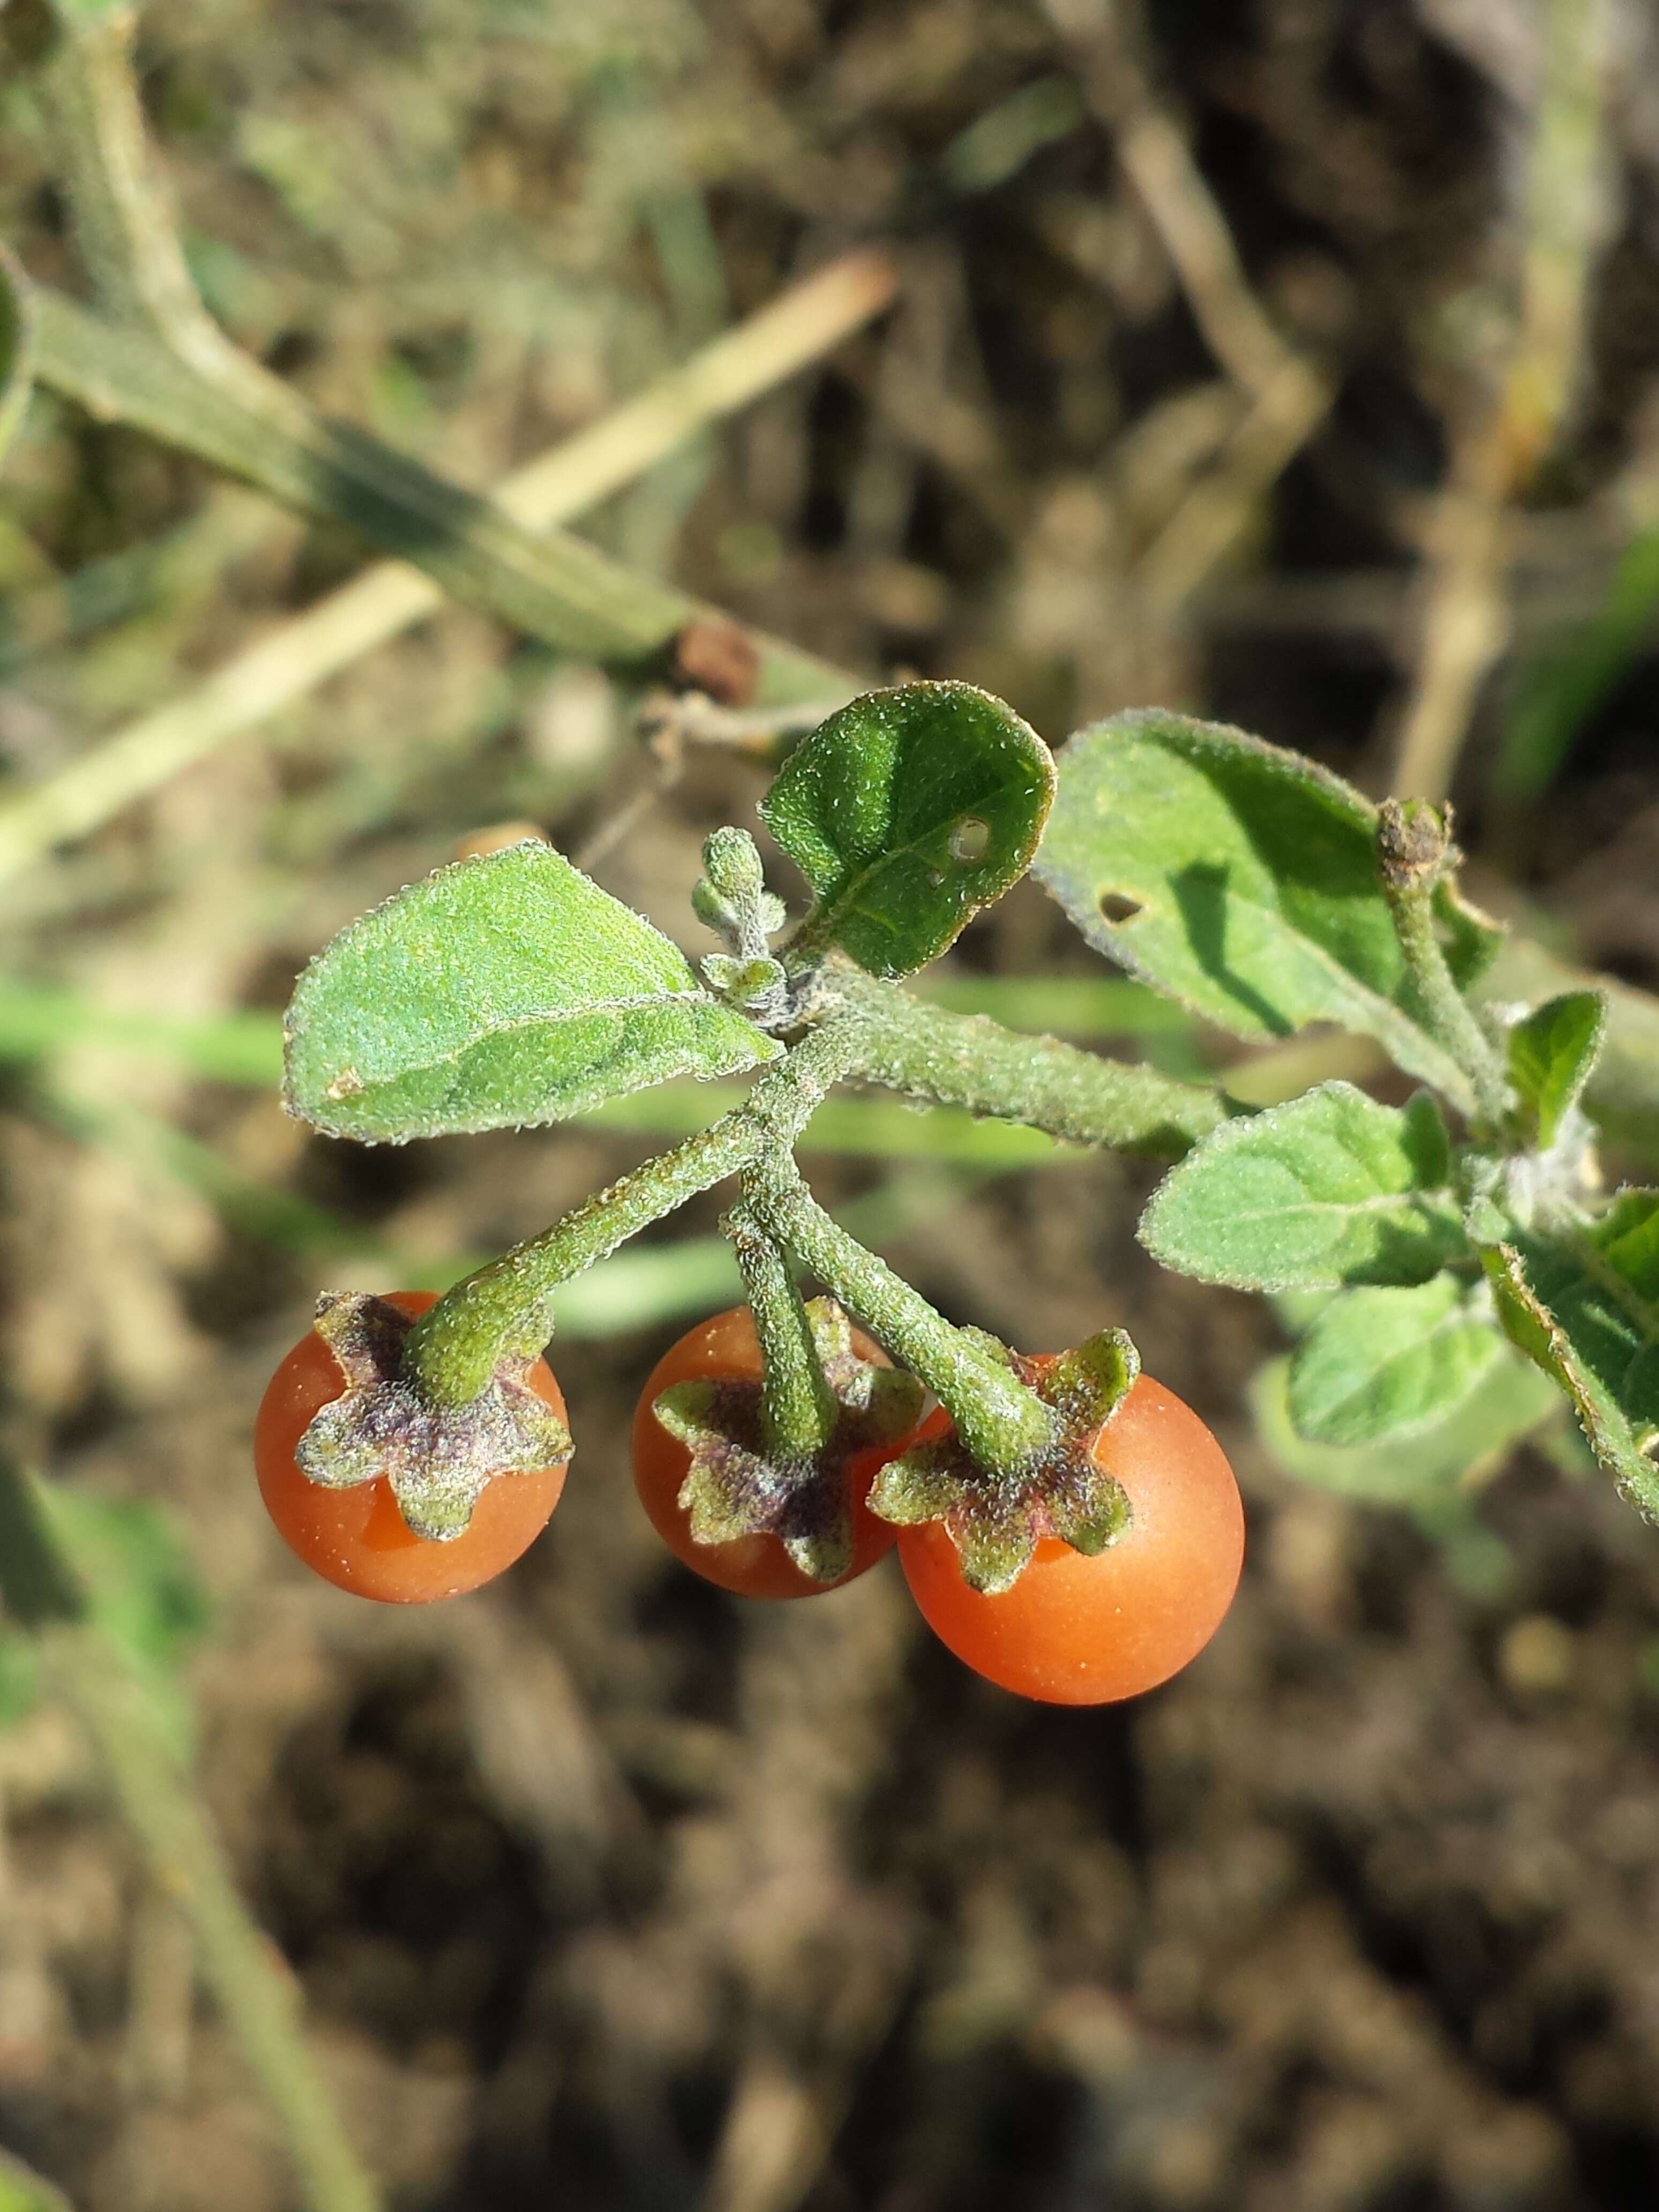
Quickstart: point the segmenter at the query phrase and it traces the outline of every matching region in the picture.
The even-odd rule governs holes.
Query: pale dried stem
[[[1206,344],[1230,377],[1259,398],[1265,398],[1294,356],[1255,294],[1240,262],[1230,228],[1194,158],[1186,135],[1156,92],[1140,56],[1141,25],[1126,21],[1122,0],[1046,0],[1048,15],[1072,52],[1085,100],[1113,134],[1119,158],[1164,246]]]
[[[1170,618],[1199,590],[1247,529],[1265,494],[1316,429],[1328,410],[1332,395],[1327,381],[1297,357],[1287,356],[1277,374],[1224,442],[1210,469],[1203,473],[1153,539],[1138,566],[1137,578],[1144,605],[1156,616]]]
[[[1138,564],[1136,580],[1147,613],[1166,623],[1194,595],[1247,529],[1264,495],[1323,420],[1333,398],[1329,380],[1285,339],[1249,282],[1226,221],[1193,156],[1186,133],[1158,95],[1141,57],[1145,28],[1120,0],[1046,0],[1048,15],[1069,46],[1087,101],[1114,136],[1119,159],[1163,244],[1204,339],[1218,364],[1249,400],[1249,409],[1224,441],[1213,461],[1168,519]]]
[[[1527,488],[1566,419],[1579,380],[1585,339],[1585,306],[1595,253],[1603,233],[1601,118],[1607,24],[1602,0],[1550,0],[1540,86],[1528,159],[1516,318],[1507,357],[1456,446],[1449,480],[1431,524],[1423,586],[1425,610],[1417,663],[1401,725],[1391,787],[1403,796],[1442,799],[1449,791],[1480,689],[1509,642],[1512,501]]]
[[[67,839],[85,835],[236,735],[262,724],[366,653],[441,609],[447,594],[428,574],[401,561],[380,562],[231,659],[191,693],[127,724],[52,777],[0,811],[0,878],[17,872]],[[573,517],[624,485],[713,422],[734,412],[820,356],[890,304],[895,281],[894,264],[878,249],[860,249],[841,258],[605,417],[505,479],[493,497],[517,521],[538,529]]]
[[[278,2126],[310,2212],[377,2212],[380,2193],[358,2159],[305,2036],[298,1993],[273,1947],[244,1904],[210,1816],[162,1723],[153,1692],[91,1615],[75,1565],[62,1551],[30,1479],[8,1457],[0,1457],[0,1591],[9,1626],[30,1638],[44,1686],[81,1723],[100,1755],[115,1800],[157,1892],[175,1903],[195,1941],[202,1972]]]
[[[50,289],[40,292],[41,377],[106,416],[133,422],[248,478],[289,504],[334,514],[412,551],[418,562],[384,562],[233,660],[191,695],[130,723],[51,780],[0,811],[0,877],[16,872],[67,838],[84,834],[235,734],[265,720],[364,653],[439,609],[451,591],[555,643],[634,659],[657,650],[699,609],[682,594],[627,574],[572,540],[532,537],[626,484],[709,423],[740,409],[883,311],[898,282],[892,257],[875,246],[849,252],[598,423],[509,477],[489,501],[477,501],[358,432],[320,421],[296,394],[233,345],[203,309],[185,264],[163,186],[151,161],[129,62],[130,20],[120,16],[64,33],[41,82],[61,137],[82,252],[105,301],[121,319],[106,325]],[[762,688],[816,696],[836,684],[836,672],[762,641]]]

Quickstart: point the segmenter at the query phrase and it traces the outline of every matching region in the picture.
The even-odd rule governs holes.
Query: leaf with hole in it
[[[33,351],[33,316],[27,279],[13,256],[0,242],[0,465],[21,427],[29,398]]]
[[[1288,1404],[1291,1359],[1284,1357],[1268,1363],[1256,1378],[1249,1394],[1263,1442],[1272,1458],[1290,1475],[1341,1495],[1381,1504],[1409,1504],[1498,1467],[1516,1441],[1560,1413],[1560,1394],[1536,1368],[1502,1346],[1499,1357],[1473,1392],[1441,1420],[1413,1434],[1407,1449],[1391,1442],[1350,1447],[1312,1443],[1297,1432]]]
[[[1030,866],[1053,797],[1054,769],[1048,749],[1013,711],[982,690],[962,683],[927,682],[866,694],[830,718],[787,758],[759,811],[775,839],[805,874],[817,902],[804,933],[813,946],[836,945],[872,974],[890,977],[908,974],[944,951],[977,911],[1002,895]]]
[[[1621,1492],[1649,1519],[1659,1521],[1659,1472],[1647,1449],[1659,1434],[1659,1317],[1598,1238],[1606,1224],[1587,1232],[1522,1236],[1482,1249],[1481,1256],[1496,1295],[1498,1318],[1510,1339],[1565,1392],[1597,1462],[1615,1476]]]
[[[1507,1042],[1508,1070],[1538,1147],[1546,1151],[1554,1143],[1595,1068],[1605,1030],[1607,1002],[1604,994],[1594,989],[1566,993],[1534,1009],[1510,1030]]]
[[[580,1114],[608,1099],[680,1075],[725,1075],[775,1056],[782,1048],[701,988],[684,955],[648,923],[595,885],[546,842],[532,841],[452,865],[398,894],[340,933],[301,975],[288,1015],[285,1099],[290,1111],[328,1133],[378,1142],[552,1121]]]
[[[1279,1291],[1364,1284],[1415,1284],[1469,1249],[1450,1182],[1450,1155],[1446,1129],[1429,1094],[1419,1093],[1403,1110],[1384,1106],[1346,1082],[1332,1081],[1276,1109],[1222,1124],[1164,1178],[1141,1218],[1139,1238],[1156,1260],[1177,1272],[1239,1288]]]
[[[1137,976],[1233,1034],[1256,1042],[1285,1036],[1316,1021],[1376,1037],[1398,1065],[1468,1110],[1473,1103],[1467,1077],[1425,1026],[1376,876],[1375,806],[1337,776],[1300,757],[1230,728],[1158,710],[1124,714],[1078,733],[1059,751],[1056,800],[1032,871],[1091,942]],[[1437,896],[1446,956],[1460,984],[1472,981],[1496,950],[1499,933],[1443,884]]]
[[[1489,1301],[1485,1312],[1472,1311],[1466,1285],[1449,1273],[1416,1286],[1357,1287],[1338,1297],[1322,1310],[1292,1355],[1289,1386],[1289,1411],[1298,1433],[1309,1442],[1352,1447],[1404,1437],[1443,1421],[1480,1385],[1492,1364],[1505,1356],[1504,1341],[1492,1322]]]

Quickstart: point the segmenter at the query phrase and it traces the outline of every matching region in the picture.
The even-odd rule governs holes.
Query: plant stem
[[[982,1016],[963,1016],[921,1000],[833,956],[825,963],[822,980],[829,997],[857,1015],[860,1035],[860,1075],[909,1096],[965,1108],[980,1115],[1025,1124],[1068,1141],[1165,1158],[1178,1158],[1227,1116],[1227,1108],[1218,1090],[1170,1078],[1149,1068],[1111,1060],[1052,1038],[1022,1035]]]
[[[84,1725],[105,1763],[122,1816],[137,1842],[157,1885],[175,1900],[194,1934],[202,1969],[281,2128],[311,2212],[375,2212],[380,2194],[357,2160],[305,2039],[295,1996],[274,1962],[268,1939],[248,1916],[202,1803],[158,1723],[151,1698],[90,1613],[72,1563],[64,1558],[27,1479],[9,1461],[0,1460],[0,1592],[11,1619],[30,1636],[46,1682]]]
[[[781,1462],[814,1462],[835,1433],[837,1409],[823,1371],[804,1300],[784,1251],[745,1203],[731,1211],[720,1225],[731,1242],[741,1271],[763,1356],[762,1429],[769,1454]]]
[[[1512,626],[1513,503],[1532,481],[1566,417],[1583,374],[1592,283],[1598,260],[1612,242],[1603,176],[1613,11],[1592,0],[1544,0],[1539,13],[1540,69],[1523,161],[1518,288],[1506,353],[1484,388],[1470,395],[1466,421],[1448,422],[1454,437],[1450,465],[1428,522],[1422,633],[1391,781],[1412,795],[1438,800],[1449,790],[1481,685],[1508,644]]]
[[[0,877],[41,860],[55,843],[84,835],[235,735],[265,721],[352,661],[444,606],[446,594],[433,577],[400,561],[377,562],[219,666],[192,691],[140,715],[0,809]],[[508,514],[536,531],[569,519],[634,479],[709,422],[731,412],[817,357],[884,304],[896,280],[891,263],[880,252],[863,248],[844,255],[605,416],[501,481],[490,495]],[[756,719],[771,735],[778,714],[764,710]],[[854,689],[850,678],[830,705]]]
[[[466,491],[357,428],[312,416],[301,402],[260,409],[240,383],[215,381],[144,326],[113,324],[45,286],[39,289],[39,380],[81,401],[98,417],[127,422],[252,483],[291,507],[343,522],[380,547],[423,568],[447,592],[562,651],[608,662],[639,662],[663,651],[690,620],[717,617],[674,588],[628,571],[564,532],[532,532],[486,498]],[[843,679],[810,656],[779,644],[762,648],[766,692],[784,698],[839,694]]]
[[[810,1194],[791,1159],[771,1156],[746,1179],[748,1204],[777,1238],[801,1261],[904,1368],[930,1389],[950,1413],[971,1456],[991,1476],[1012,1476],[1048,1443],[1053,1433],[1053,1416],[1035,1393],[970,1335],[952,1327],[918,1292],[833,1220]]]
[[[622,1177],[536,1237],[517,1246],[459,1284],[417,1322],[406,1342],[404,1371],[433,1402],[465,1404],[483,1393],[502,1359],[534,1358],[554,1334],[554,1295],[561,1285],[696,1194],[775,1149],[787,1152],[830,1087],[858,1056],[859,1024],[850,1019],[830,1019],[759,1075],[744,1102],[702,1132]]]
[[[203,307],[191,277],[146,133],[131,66],[130,21],[125,10],[82,18],[70,11],[37,81],[58,120],[77,235],[110,316],[90,313],[49,287],[40,290],[40,380],[78,398],[95,414],[131,422],[252,482],[288,504],[342,521],[429,574],[447,591],[564,650],[599,659],[643,659],[659,651],[702,610],[679,592],[623,570],[562,532],[538,537],[492,501],[464,490],[363,430],[320,416],[291,388],[232,343]],[[823,665],[778,646],[763,673],[788,697],[820,695],[836,683]]]
[[[1448,823],[1442,812],[1428,802],[1386,800],[1379,809],[1377,840],[1380,881],[1426,1027],[1468,1076],[1482,1120],[1496,1130],[1509,1111],[1508,1089],[1499,1055],[1453,979],[1441,944],[1434,912],[1433,893],[1451,852]]]

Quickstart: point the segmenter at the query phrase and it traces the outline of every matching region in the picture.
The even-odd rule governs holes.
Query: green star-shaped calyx
[[[852,1562],[853,1531],[844,1477],[849,1458],[901,1437],[915,1425],[921,1404],[921,1387],[909,1376],[860,1356],[846,1315],[834,1299],[815,1298],[806,1309],[820,1364],[836,1410],[836,1427],[824,1449],[810,1456],[781,1455],[768,1448],[761,1382],[701,1377],[673,1385],[653,1401],[653,1412],[661,1425],[687,1448],[690,1461],[678,1496],[696,1542],[713,1545],[753,1534],[774,1534],[795,1565],[811,1580],[830,1585],[845,1575]]]
[[[295,1462],[307,1479],[326,1488],[345,1488],[385,1477],[412,1533],[434,1541],[449,1541],[465,1533],[479,1496],[492,1479],[558,1465],[569,1458],[573,1444],[567,1427],[527,1381],[532,1360],[504,1363],[481,1396],[461,1407],[433,1406],[402,1375],[403,1348],[412,1322],[395,1307],[376,1297],[326,1293],[319,1302],[315,1323],[346,1378],[346,1391],[321,1408],[301,1437]]]
[[[970,1457],[954,1426],[886,1463],[878,1473],[868,1501],[872,1512],[899,1527],[941,1521],[958,1553],[963,1578],[974,1589],[994,1595],[1011,1588],[1026,1566],[1040,1538],[1054,1537],[1091,1557],[1118,1540],[1130,1526],[1130,1507],[1121,1486],[1094,1457],[1096,1443],[1139,1374],[1139,1353],[1125,1331],[1111,1329],[1047,1363],[1024,1358],[989,1339],[980,1337],[1050,1407],[1055,1417],[1052,1437],[1037,1454],[1010,1474],[991,1475]]]

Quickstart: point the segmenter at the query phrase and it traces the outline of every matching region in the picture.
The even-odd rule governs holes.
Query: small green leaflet
[[[1566,1393],[1597,1462],[1616,1477],[1620,1492],[1650,1519],[1659,1521],[1659,1470],[1644,1449],[1659,1431],[1654,1380],[1659,1322],[1633,1277],[1620,1266],[1620,1234],[1608,1235],[1610,1216],[1592,1231],[1553,1237],[1531,1234],[1484,1249],[1481,1255],[1495,1291],[1499,1320],[1512,1341]],[[1642,1231],[1627,1227],[1625,1232],[1641,1244]]]
[[[1510,1029],[1508,1039],[1509,1073],[1540,1150],[1548,1150],[1560,1133],[1564,1121],[1577,1103],[1598,1059],[1606,1024],[1607,1000],[1598,990],[1568,992],[1540,1006]]]
[[[1029,866],[1053,799],[1054,759],[1040,738],[1004,703],[966,684],[930,681],[866,694],[834,714],[787,758],[759,811],[775,839],[805,873],[817,900],[803,935],[813,946],[836,945],[872,974],[891,978],[918,969],[945,950],[975,913],[1003,894]]]
[[[610,1098],[679,1076],[719,1077],[774,1057],[782,1048],[702,988],[685,958],[666,938],[581,874],[549,844],[532,841],[453,864],[398,893],[337,935],[300,978],[288,1016],[285,1099],[290,1111],[330,1134],[375,1142],[549,1122],[580,1114]]]
[[[1473,1103],[1464,1073],[1419,1020],[1407,972],[1376,876],[1375,807],[1346,783],[1317,765],[1237,730],[1157,710],[1124,714],[1079,732],[1059,752],[1056,801],[1032,871],[1090,941],[1130,972],[1234,1035],[1261,1042],[1322,1021],[1377,1038],[1398,1065],[1467,1110]],[[1447,955],[1460,985],[1472,981],[1496,950],[1500,933],[1443,886],[1438,896]]]
[[[15,256],[0,242],[0,466],[21,428],[28,402],[33,352],[33,317],[28,283]]]
[[[1338,1297],[1322,1310],[1291,1358],[1289,1387],[1289,1413],[1299,1434],[1309,1442],[1354,1447],[1404,1437],[1444,1421],[1483,1382],[1492,1365],[1508,1356],[1490,1311],[1472,1312],[1466,1285],[1444,1273],[1418,1286],[1358,1287]]]
[[[1288,1406],[1290,1358],[1272,1360],[1257,1376],[1250,1394],[1264,1443],[1272,1457],[1287,1474],[1341,1495],[1380,1504],[1407,1506],[1499,1464],[1515,1442],[1560,1413],[1560,1395],[1538,1370],[1501,1346],[1499,1356],[1474,1390],[1439,1421],[1416,1432],[1404,1446],[1395,1442],[1345,1447],[1310,1442],[1297,1432]]]
[[[1346,1082],[1332,1081],[1279,1108],[1223,1124],[1174,1169],[1154,1194],[1139,1225],[1140,1241],[1161,1264],[1206,1281],[1273,1291],[1425,1281],[1469,1249],[1451,1191],[1448,1135],[1431,1097],[1419,1092],[1403,1110],[1382,1105]]]

